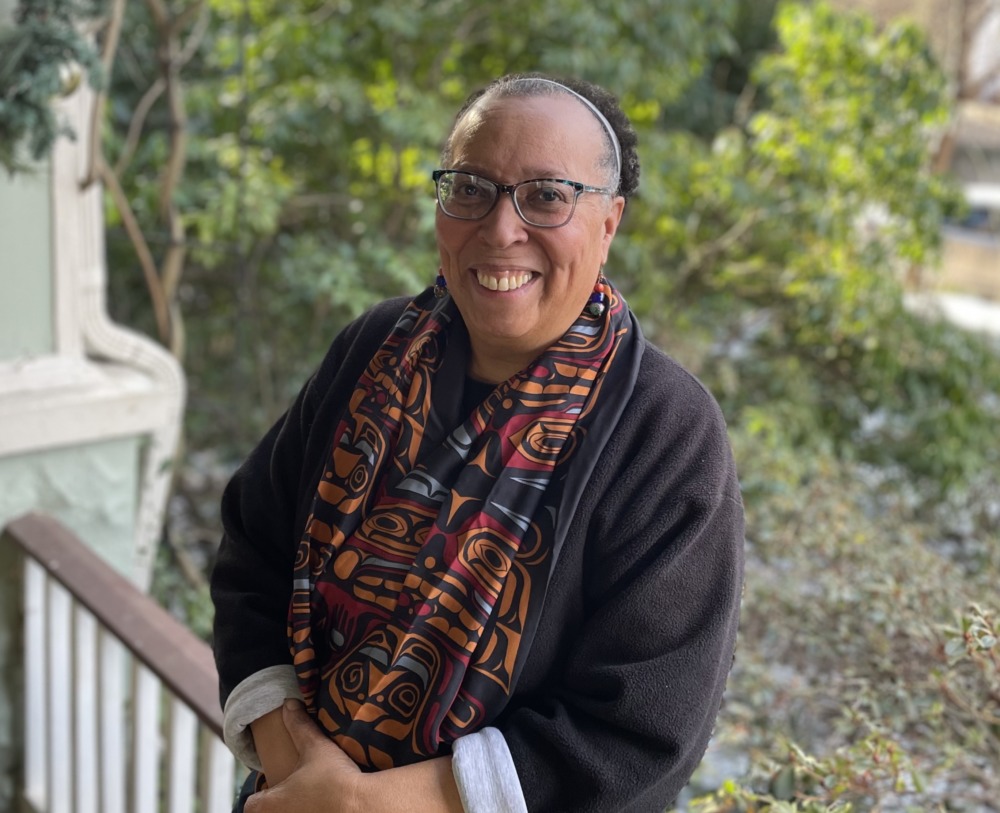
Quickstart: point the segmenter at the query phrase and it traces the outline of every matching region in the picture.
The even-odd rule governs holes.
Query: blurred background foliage
[[[157,335],[184,360],[190,384],[186,443],[157,580],[159,594],[205,633],[210,616],[204,581],[218,537],[217,497],[229,473],[293,396],[341,325],[382,297],[420,290],[435,279],[431,170],[455,110],[469,91],[501,73],[527,69],[582,76],[616,91],[639,131],[643,179],[613,248],[608,270],[655,341],[697,373],[718,397],[730,423],[748,513],[748,567],[741,643],[715,740],[684,804],[701,811],[997,810],[1000,789],[1000,655],[997,586],[1000,576],[1000,347],[984,338],[907,311],[903,281],[912,270],[934,268],[943,219],[962,210],[958,194],[930,166],[951,114],[951,92],[921,33],[910,25],[878,30],[871,21],[824,5],[753,0],[507,0],[503,3],[316,0],[148,0],[125,5],[122,35],[108,80],[103,153],[121,191],[107,205],[111,299],[116,318]]]
[[[104,78],[93,41],[81,31],[81,23],[94,23],[102,14],[102,0],[33,0],[16,8],[12,26],[5,26],[0,32],[0,167],[11,173],[30,170],[30,162],[24,158],[40,159],[48,153],[57,137],[75,135],[57,120],[51,105],[52,98],[70,91],[78,85],[85,71],[92,85],[100,85]]]

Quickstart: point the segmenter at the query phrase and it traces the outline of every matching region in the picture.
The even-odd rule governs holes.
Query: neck
[[[473,345],[469,361],[467,372],[474,379],[493,384],[498,384],[506,380],[526,367],[538,356],[537,352],[526,354],[521,354],[509,352],[491,353]]]

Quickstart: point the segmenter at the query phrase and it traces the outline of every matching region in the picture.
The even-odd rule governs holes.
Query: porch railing
[[[222,717],[219,710],[214,661],[207,645],[113,569],[56,520],[31,513],[6,525],[1,543],[13,544],[22,562],[24,696],[23,713],[24,756],[23,803],[34,813],[224,813],[230,810],[241,770],[221,741]]]

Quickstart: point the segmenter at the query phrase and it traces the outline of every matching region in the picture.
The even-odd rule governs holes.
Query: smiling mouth
[[[530,282],[533,276],[531,272],[516,272],[499,276],[490,274],[484,271],[477,270],[476,273],[479,285],[492,291],[507,292],[517,290]]]

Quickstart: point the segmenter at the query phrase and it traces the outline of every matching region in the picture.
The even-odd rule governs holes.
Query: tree
[[[767,427],[806,449],[833,448],[880,463],[904,463],[915,475],[957,480],[997,461],[973,441],[997,416],[988,395],[997,380],[997,363],[987,344],[916,320],[903,306],[902,273],[910,264],[933,265],[943,218],[961,205],[956,193],[931,167],[935,139],[947,125],[949,104],[945,79],[917,29],[903,24],[879,33],[865,16],[839,14],[822,4],[811,7],[782,5],[775,22],[781,49],[760,59],[736,109],[745,113],[707,139],[680,130],[655,133],[657,165],[646,164],[646,191],[630,234],[642,235],[643,244],[630,246],[628,269],[648,267],[652,257],[675,272],[636,278],[635,299],[667,345],[698,332],[704,339],[688,360],[712,382],[734,422]]]
[[[121,183],[151,245],[165,254],[185,247],[184,284],[173,284],[174,299],[188,313],[192,404],[206,410],[223,401],[222,392],[249,393],[246,421],[233,425],[226,410],[191,428],[211,443],[231,439],[242,450],[273,420],[340,324],[380,297],[418,289],[433,278],[436,262],[430,238],[433,209],[429,174],[454,111],[468,92],[502,71],[534,69],[577,73],[619,89],[638,119],[646,120],[699,76],[708,59],[727,47],[735,0],[663,4],[646,0],[589,4],[571,0],[547,4],[442,2],[419,7],[380,2],[356,6],[336,2],[236,3],[212,2],[210,47],[197,52],[186,68],[187,127],[199,136],[188,141],[187,174],[170,197],[178,215],[170,228],[157,215],[164,210],[161,169],[179,121],[161,98],[149,105],[164,80],[145,67],[159,64],[151,40],[125,37],[115,69],[108,153],[113,162],[126,165]],[[123,239],[112,211],[109,249],[119,312],[128,321],[147,319],[131,244]],[[135,32],[159,30],[149,5],[130,10],[129,28]],[[131,121],[133,136],[121,138]]]

